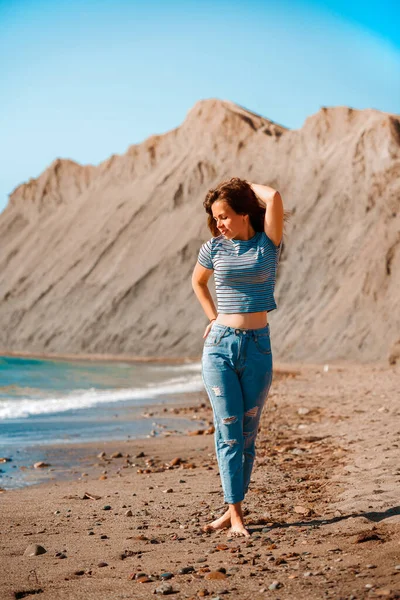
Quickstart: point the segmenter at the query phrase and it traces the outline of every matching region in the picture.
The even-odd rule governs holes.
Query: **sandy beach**
[[[274,381],[263,415],[257,441],[257,456],[249,493],[244,504],[251,539],[227,539],[227,530],[205,534],[200,527],[225,510],[210,426],[199,430],[194,419],[192,435],[165,435],[149,439],[61,446],[48,449],[48,459],[70,451],[75,463],[62,478],[0,494],[1,565],[0,596],[2,600],[27,597],[71,599],[149,598],[159,594],[176,598],[291,599],[400,598],[399,401],[400,366],[341,364],[328,365],[276,364]],[[193,393],[186,406],[171,408],[177,416],[196,418],[210,424],[212,417],[206,393]],[[30,545],[41,545],[46,552],[33,556],[24,554]]]

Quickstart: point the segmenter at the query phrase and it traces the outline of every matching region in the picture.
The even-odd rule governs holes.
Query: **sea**
[[[40,482],[40,475],[32,476],[34,463],[48,458],[52,445],[66,445],[113,440],[123,440],[161,435],[166,431],[182,433],[199,427],[199,421],[194,428],[193,420],[179,416],[168,410],[158,410],[184,402],[193,392],[199,392],[204,389],[201,376],[201,363],[170,364],[155,362],[119,362],[55,360],[0,356],[0,489],[5,490]],[[156,418],[151,418],[151,407],[158,409]],[[71,452],[66,452],[64,456],[72,456]]]

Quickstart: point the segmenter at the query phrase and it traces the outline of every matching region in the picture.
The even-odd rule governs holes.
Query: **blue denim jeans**
[[[224,495],[224,502],[232,504],[242,501],[248,489],[255,456],[255,443],[262,411],[272,380],[272,357],[269,325],[259,329],[237,329],[214,322],[204,342],[202,357],[202,377],[213,411],[215,432],[214,436],[216,453]]]

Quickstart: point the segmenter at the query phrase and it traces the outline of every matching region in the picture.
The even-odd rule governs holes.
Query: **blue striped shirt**
[[[277,308],[274,296],[276,273],[281,251],[282,241],[277,247],[268,236],[263,232],[257,232],[250,240],[237,240],[229,239],[222,235],[210,239],[201,246],[198,256],[198,261],[203,267],[214,270],[215,287],[218,307],[218,313],[244,313],[266,311],[271,311]]]

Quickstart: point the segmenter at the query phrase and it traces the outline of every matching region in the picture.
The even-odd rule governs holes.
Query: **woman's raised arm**
[[[272,241],[277,247],[282,240],[284,219],[284,213],[283,202],[280,193],[275,189],[265,185],[249,183],[251,187],[263,206],[266,208],[264,226],[265,233]]]

